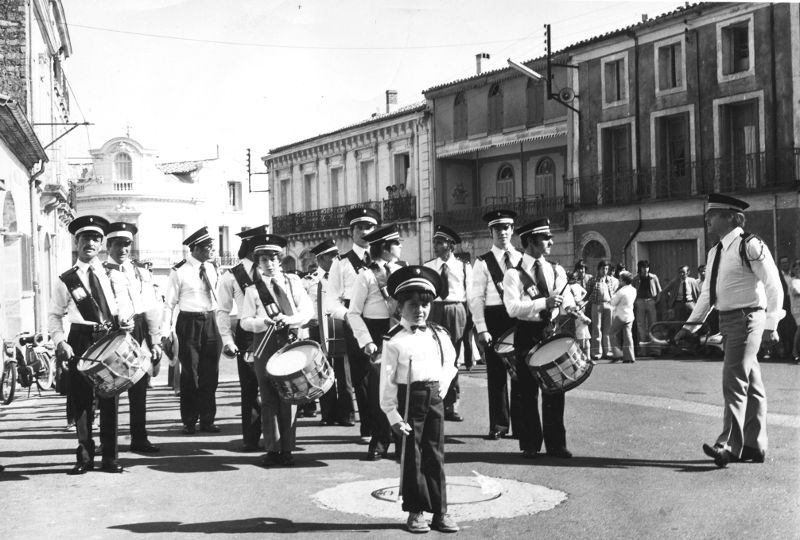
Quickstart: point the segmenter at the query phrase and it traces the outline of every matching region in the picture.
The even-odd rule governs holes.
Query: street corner
[[[505,478],[489,477],[474,471],[472,476],[453,476],[447,478],[447,490],[448,512],[456,521],[479,521],[489,519],[506,519],[535,514],[550,510],[567,500],[567,493],[547,487]],[[398,497],[399,483],[397,478],[382,478],[344,483],[322,490],[311,496],[314,503],[324,509],[374,518],[387,518],[402,519],[406,513],[402,510],[401,498]]]

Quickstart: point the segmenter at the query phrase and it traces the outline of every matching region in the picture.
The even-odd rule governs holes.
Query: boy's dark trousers
[[[447,513],[446,490],[446,483],[444,467],[444,410],[443,401],[439,394],[439,386],[437,381],[412,382],[410,386],[408,416],[406,420],[413,430],[411,434],[407,436],[404,459],[402,495],[403,500],[402,509],[408,512],[421,512],[425,511],[437,514]],[[400,384],[397,389],[398,411],[405,411],[407,388],[406,384]]]

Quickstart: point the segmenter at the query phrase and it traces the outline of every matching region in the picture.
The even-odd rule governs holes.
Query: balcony
[[[778,153],[777,157],[765,152],[719,158],[696,162],[673,162],[671,166],[595,175],[565,179],[568,206],[579,207],[609,206],[649,201],[681,199],[715,192],[736,193],[778,189],[790,189],[800,184],[800,148]]]
[[[287,235],[317,231],[344,228],[344,214],[352,208],[369,207],[379,212],[384,223],[388,223],[404,221],[411,221],[416,219],[416,196],[406,196],[378,201],[373,201],[329,208],[308,211],[273,217],[272,227],[275,233],[281,235]]]
[[[566,220],[565,197],[556,197],[546,198],[538,196],[530,196],[512,200],[502,197],[491,197],[486,199],[487,204],[483,206],[466,208],[455,210],[435,212],[434,219],[435,224],[444,224],[458,231],[477,231],[486,229],[486,224],[481,217],[489,211],[501,208],[511,210],[517,213],[516,223],[523,224],[538,218],[545,217],[549,218],[554,228],[565,228]]]

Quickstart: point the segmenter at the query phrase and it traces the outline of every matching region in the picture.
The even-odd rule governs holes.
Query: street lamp
[[[544,81],[545,77],[533,70],[520,63],[519,63],[509,58],[508,57],[507,62],[509,66],[519,72],[528,77],[538,81]]]

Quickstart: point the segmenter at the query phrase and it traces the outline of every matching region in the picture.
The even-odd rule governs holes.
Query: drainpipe
[[[641,158],[640,114],[640,99],[639,54],[639,41],[635,31],[631,31],[630,34],[634,41],[634,93],[635,97],[634,120],[634,127],[636,138],[635,150],[636,164],[636,169],[638,172],[642,165]],[[637,195],[641,195],[640,190],[639,174],[637,172],[636,179],[636,185]]]
[[[31,248],[34,301],[34,332],[39,332],[44,329],[43,320],[43,312],[41,304],[42,298],[40,278],[40,264],[38,215],[39,213],[39,200],[37,192],[37,180],[44,172],[45,168],[43,159],[32,170],[38,167],[38,171],[32,173],[29,182],[31,237]]]
[[[639,214],[638,223],[636,228],[631,234],[625,244],[622,250],[622,262],[625,263],[627,258],[627,251],[630,246],[635,238],[643,227],[642,212],[641,205],[639,208]],[[630,268],[634,267],[632,263],[629,267]]]

